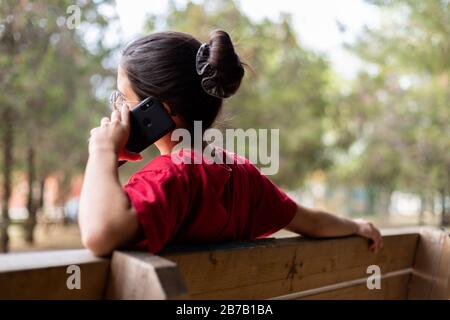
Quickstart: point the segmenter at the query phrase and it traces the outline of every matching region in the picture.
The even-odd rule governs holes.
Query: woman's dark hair
[[[187,130],[192,130],[194,121],[202,121],[203,131],[212,126],[222,107],[223,99],[219,97],[208,94],[202,86],[202,76],[198,72],[196,66],[197,54],[202,44],[191,35],[179,32],[157,32],[141,38],[134,41],[125,48],[121,61],[121,66],[125,71],[131,84],[132,88],[141,99],[149,96],[153,96],[169,104],[172,113],[181,116]],[[208,45],[208,51],[207,62],[215,72],[214,81],[222,87],[222,92],[229,96],[237,92],[244,74],[243,65],[235,51],[230,37],[225,31],[217,30],[211,33]]]

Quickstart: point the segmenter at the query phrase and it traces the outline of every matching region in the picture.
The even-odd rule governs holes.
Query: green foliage
[[[382,9],[382,21],[379,27],[366,28],[349,48],[372,68],[370,72],[361,72],[355,81],[346,83],[330,70],[326,57],[304,47],[294,30],[290,15],[284,14],[276,21],[266,19],[256,22],[244,14],[235,0],[213,0],[201,2],[189,2],[181,6],[172,1],[166,14],[147,17],[146,32],[167,29],[188,32],[205,42],[213,29],[220,28],[229,32],[242,59],[249,64],[242,86],[238,93],[226,102],[217,127],[262,128],[280,128],[280,172],[273,179],[284,187],[295,188],[301,186],[310,173],[318,168],[328,170],[334,181],[353,186],[368,186],[374,195],[399,189],[423,194],[444,193],[450,191],[450,107],[450,9],[448,0],[373,0],[368,2]],[[115,21],[101,14],[101,6],[111,1],[21,1],[3,0],[0,6],[0,112],[7,108],[13,111],[15,127],[15,169],[24,169],[28,146],[35,148],[39,176],[62,170],[68,175],[82,171],[87,157],[87,140],[90,127],[96,126],[101,115],[106,113],[105,101],[99,101],[96,95],[105,78],[113,76],[114,71],[105,69],[104,62],[116,48],[108,48],[104,42],[104,33]],[[66,8],[72,4],[79,4],[82,11],[82,28],[70,30],[65,26]],[[86,43],[86,31],[99,33],[94,42]],[[143,164],[133,164],[120,171],[128,174]],[[148,154],[156,155],[153,147]],[[0,136],[4,127],[0,123]]]
[[[92,76],[103,77],[110,76],[112,72],[102,67],[102,61],[107,58],[112,48],[106,48],[102,42],[102,35],[110,22],[99,13],[99,7],[112,1],[77,1],[31,1],[18,2],[7,0],[0,5],[0,25],[3,31],[0,37],[0,67],[2,71],[0,78],[0,108],[8,108],[13,111],[15,127],[15,146],[16,170],[24,167],[28,148],[32,147],[35,151],[39,176],[43,177],[51,173],[62,171],[69,177],[74,173],[82,170],[87,157],[87,141],[89,130],[97,123],[101,113],[105,112],[105,103],[97,99],[91,82]],[[67,8],[71,5],[78,5],[81,11],[81,24],[79,28],[72,29],[67,27],[66,22],[69,15]],[[87,44],[82,33],[84,29],[96,30],[99,34],[97,42]]]
[[[339,114],[341,123],[356,123],[353,127],[340,126],[340,134],[344,137],[352,136],[354,142],[346,146],[348,151],[356,142],[364,146],[359,154],[335,169],[342,179],[351,179],[357,183],[376,186],[391,191],[397,188],[429,197],[439,194],[445,196],[450,190],[450,39],[450,5],[448,1],[390,0],[392,1],[369,1],[382,9],[383,18],[379,27],[364,30],[355,42],[347,46],[373,68],[376,72],[360,74],[350,94],[339,97]]]

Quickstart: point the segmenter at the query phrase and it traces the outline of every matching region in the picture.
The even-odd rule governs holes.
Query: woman
[[[168,243],[207,243],[229,240],[249,240],[267,236],[283,228],[310,237],[331,237],[357,235],[370,239],[370,249],[377,252],[382,245],[381,233],[369,222],[361,220],[351,220],[318,210],[309,209],[298,205],[247,160],[222,149],[215,150],[236,161],[231,164],[221,164],[204,161],[200,164],[189,164],[173,160],[174,148],[179,141],[172,141],[170,132],[155,143],[161,155],[152,160],[130,178],[127,184],[122,187],[119,180],[117,164],[118,160],[136,161],[142,159],[140,155],[131,153],[124,149],[130,132],[129,121],[129,111],[146,97],[152,96],[161,100],[179,129],[183,128],[192,132],[194,121],[202,121],[203,130],[211,127],[221,109],[223,100],[237,92],[244,74],[244,69],[227,32],[218,30],[211,33],[209,42],[202,45],[199,41],[187,34],[176,32],[155,33],[135,41],[126,48],[121,59],[117,79],[118,90],[112,96],[113,111],[110,118],[103,118],[99,127],[92,129],[89,141],[89,154],[80,201],[79,222],[83,244],[97,255],[107,255],[117,248],[136,246],[157,254]],[[200,156],[194,148],[180,156]]]

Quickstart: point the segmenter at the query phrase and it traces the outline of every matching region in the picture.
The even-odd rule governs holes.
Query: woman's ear
[[[168,103],[164,102],[163,103],[164,107],[165,107],[172,119],[175,123],[177,128],[183,128],[184,126],[184,122],[182,117],[178,115]]]
[[[168,104],[169,103],[164,102],[163,103],[164,106],[168,112],[170,116],[175,117],[178,115],[173,111],[172,107]]]

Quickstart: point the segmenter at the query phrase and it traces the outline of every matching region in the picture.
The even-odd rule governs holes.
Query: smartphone
[[[139,103],[130,113],[130,135],[126,145],[125,149],[132,152],[140,153],[162,137],[177,127],[161,101],[155,98],[150,96]],[[119,166],[123,165],[126,161],[119,161]]]

